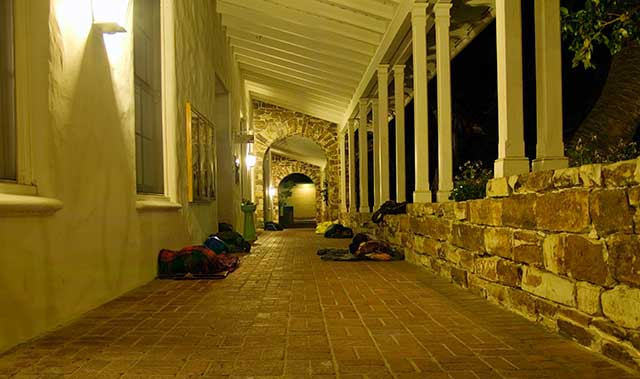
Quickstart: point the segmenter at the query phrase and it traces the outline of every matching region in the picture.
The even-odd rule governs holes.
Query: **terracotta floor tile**
[[[470,293],[405,262],[323,262],[314,254],[319,247],[346,247],[350,241],[324,239],[307,230],[289,230],[262,234],[252,253],[243,257],[241,267],[226,279],[218,281],[154,281],[92,311],[76,322],[29,343],[17,347],[0,358],[0,379],[9,378],[138,378],[281,379],[414,379],[496,379],[500,378],[627,379],[640,377],[514,314],[492,305]]]

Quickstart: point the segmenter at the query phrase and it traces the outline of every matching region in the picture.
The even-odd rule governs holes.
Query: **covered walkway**
[[[223,281],[154,281],[91,312],[76,322],[0,357],[0,378],[121,378],[207,377],[212,378],[416,378],[636,378],[609,361],[465,291],[408,263],[322,262],[315,254],[317,247],[346,246],[346,241],[331,241],[316,236],[308,230],[263,233],[254,252],[245,258],[240,269]]]

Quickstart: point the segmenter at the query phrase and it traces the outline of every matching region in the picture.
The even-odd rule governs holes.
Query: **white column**
[[[394,65],[394,86],[395,108],[396,150],[396,202],[406,202],[406,178],[405,145],[405,120],[404,75],[405,65]]]
[[[427,16],[426,11],[428,4],[424,3],[418,3],[413,5],[412,14],[412,33],[414,96],[414,120],[415,142],[415,191],[413,195],[414,203],[424,203],[431,202],[431,195],[429,183],[428,121],[428,98],[427,87],[428,83],[427,68],[427,51],[426,28]]]
[[[536,68],[537,139],[537,149],[536,158],[533,162],[533,170],[537,171],[564,168],[568,167],[568,159],[564,156],[563,133],[562,84],[562,64],[560,14],[560,0],[534,0],[535,18]]]
[[[368,159],[367,123],[367,111],[368,99],[360,99],[359,122],[359,130],[358,128],[359,141],[358,145],[359,149],[359,159],[360,181],[360,196],[359,213],[369,213],[370,211],[368,193],[368,168],[369,164]]]
[[[522,41],[521,14],[521,2],[512,0],[496,0],[497,60],[499,135],[498,158],[495,162],[494,168],[495,178],[529,172],[529,161],[524,155],[523,107]]]
[[[355,143],[355,120],[349,120],[348,125],[348,134],[349,174],[349,212],[354,214],[357,210],[356,197],[356,174],[355,176],[356,168]]]
[[[272,197],[270,193],[270,189],[272,185],[272,180],[271,176],[272,170],[272,159],[271,150],[269,149],[265,155],[263,162],[263,185],[265,206],[264,217],[264,222],[273,221],[273,201]]]
[[[347,193],[346,172],[347,158],[345,152],[345,136],[344,132],[340,132],[338,136],[339,141],[340,157],[340,212],[347,212]],[[348,125],[347,128],[348,131]]]
[[[378,103],[378,99],[373,98],[372,101],[372,121],[374,137],[374,163],[373,161],[374,167],[374,210],[376,210],[380,207],[381,203],[380,188],[380,163],[379,159],[380,151],[380,140],[378,116],[379,110]]]
[[[380,204],[390,200],[390,194],[389,183],[390,179],[389,166],[389,145],[388,106],[389,102],[388,89],[388,75],[389,65],[379,65],[378,70],[378,106],[379,110],[378,121],[380,139],[379,146],[380,152],[379,156],[380,174]]]
[[[451,60],[450,47],[450,10],[452,6],[449,0],[440,0],[435,5],[436,51],[437,70],[438,130],[438,183],[437,202],[447,202],[453,188],[453,156],[452,131],[451,77],[450,60]]]

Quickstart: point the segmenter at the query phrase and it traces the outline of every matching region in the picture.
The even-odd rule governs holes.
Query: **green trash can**
[[[256,209],[256,205],[250,202],[246,202],[241,204],[241,209],[244,214],[244,227],[243,236],[245,240],[252,243],[257,239],[255,226],[254,219],[254,213]]]

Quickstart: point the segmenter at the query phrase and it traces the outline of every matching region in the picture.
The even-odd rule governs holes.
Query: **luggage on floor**
[[[233,227],[231,224],[222,222],[218,224],[218,231],[221,232],[229,232],[233,231]]]
[[[317,224],[315,231],[316,234],[320,234],[324,235],[327,230],[330,226],[334,224],[334,222],[330,221],[325,221],[327,222],[322,222]]]
[[[325,232],[324,235],[325,238],[353,238],[354,235],[352,229],[351,229],[340,224],[334,224],[329,226]]]
[[[237,257],[224,254],[217,254],[205,246],[188,246],[178,251],[174,251],[166,249],[160,251],[158,257],[158,277],[162,279],[209,278],[223,278],[228,273],[233,271],[237,268],[239,261]]]
[[[269,221],[265,223],[264,230],[267,231],[281,231],[285,229],[279,224],[271,221],[270,221]]]
[[[207,239],[203,244],[204,246],[218,254],[225,253],[231,253],[232,249],[223,241],[218,237],[214,235],[210,235]]]
[[[375,224],[382,222],[385,214],[389,214],[393,215],[398,214],[405,214],[406,210],[407,202],[397,203],[393,200],[389,200],[382,204],[379,209],[374,212],[371,219]]]
[[[231,252],[250,252],[251,248],[251,244],[245,240],[243,236],[239,233],[234,231],[222,231],[212,236],[214,236],[223,241],[227,246]]]

